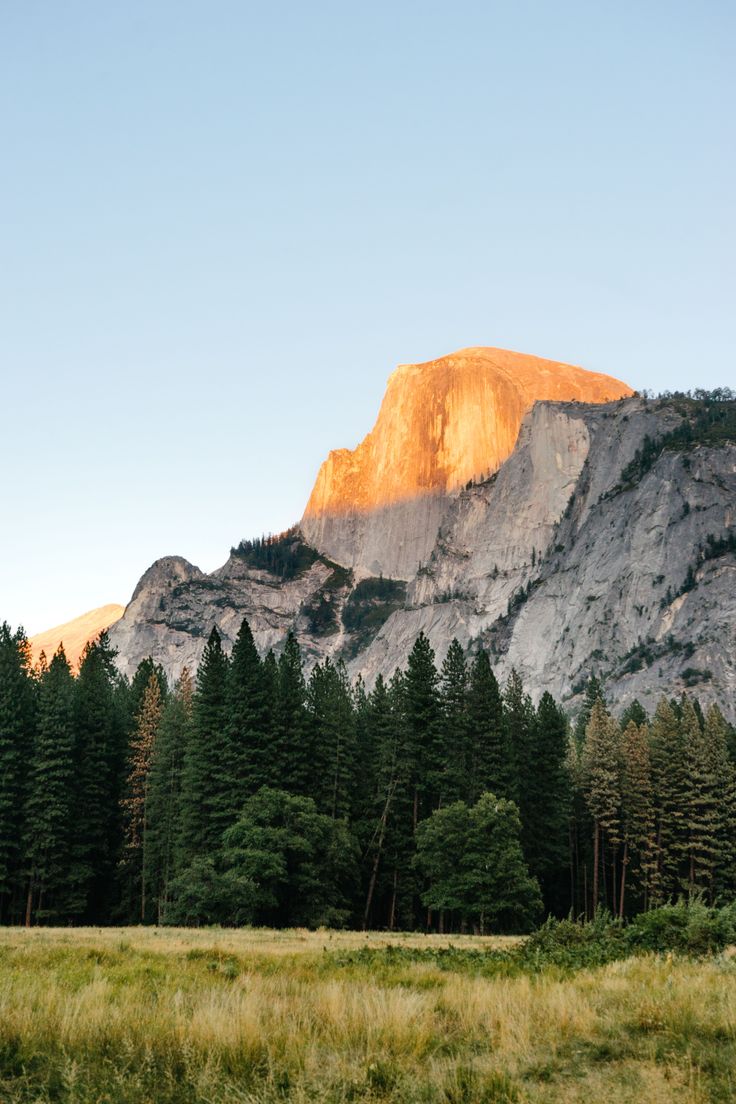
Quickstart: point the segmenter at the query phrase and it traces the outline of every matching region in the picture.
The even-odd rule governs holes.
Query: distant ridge
[[[39,659],[41,652],[45,654],[49,662],[62,642],[68,660],[73,669],[77,669],[86,644],[121,618],[124,612],[124,606],[117,604],[109,604],[89,611],[68,622],[37,634],[30,638],[32,656],[34,664]]]

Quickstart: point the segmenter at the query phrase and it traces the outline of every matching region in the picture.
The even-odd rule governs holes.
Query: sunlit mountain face
[[[49,661],[62,643],[67,658],[74,669],[78,667],[81,656],[87,643],[93,640],[104,630],[108,628],[122,617],[124,610],[123,606],[116,604],[109,604],[90,611],[66,623],[44,631],[30,638],[33,662],[37,662],[43,651]]]
[[[300,526],[307,541],[343,563],[372,572],[409,578],[429,552],[443,508],[441,499],[474,479],[494,473],[513,451],[523,417],[538,400],[601,403],[633,394],[631,387],[617,379],[570,365],[502,349],[481,347],[464,349],[431,362],[401,366],[391,375],[375,426],[355,450],[333,450],[321,467]],[[386,509],[392,524],[395,519],[407,535],[401,545],[393,540],[394,555],[386,555]],[[429,545],[415,538],[419,530],[428,534]],[[345,520],[354,517],[354,531],[347,532]],[[352,548],[345,547],[346,534]]]

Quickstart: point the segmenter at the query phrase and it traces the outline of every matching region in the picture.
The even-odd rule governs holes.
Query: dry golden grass
[[[532,975],[512,970],[484,973],[470,957],[449,964],[431,952],[449,944],[464,949],[499,946],[500,940],[349,933],[130,929],[8,930],[0,931],[0,1102],[83,1104],[180,1104],[271,1101],[383,1101],[461,1104],[504,1102],[724,1102],[736,1099],[736,964],[725,958],[702,962],[649,958],[633,959],[569,976],[553,970]],[[387,943],[427,954],[379,954]],[[367,946],[380,952],[367,957],[354,953]]]

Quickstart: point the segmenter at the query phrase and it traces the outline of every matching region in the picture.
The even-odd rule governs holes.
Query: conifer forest
[[[0,634],[0,921],[20,925],[128,924],[317,926],[446,932],[507,933],[531,931],[545,916],[591,918],[600,907],[623,919],[685,896],[718,903],[736,894],[736,768],[733,730],[715,705],[703,713],[696,698],[662,699],[650,718],[636,702],[617,716],[594,677],[574,723],[548,693],[535,706],[516,672],[500,687],[486,651],[467,656],[455,640],[439,670],[427,639],[422,634],[391,681],[351,685],[343,665],[325,660],[307,676],[295,637],[261,659],[245,620],[229,657],[213,629],[196,675],[185,672],[173,687],[152,660],[142,662],[130,683],[119,675],[105,634],[88,646],[75,675],[62,651],[32,668],[26,637],[4,625]]]

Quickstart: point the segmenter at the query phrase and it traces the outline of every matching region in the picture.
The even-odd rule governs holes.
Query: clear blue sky
[[[0,615],[34,632],[108,601],[126,602],[140,573],[158,556],[176,553],[212,570],[240,537],[282,528],[299,518],[320,461],[331,447],[353,446],[372,425],[389,372],[396,363],[429,359],[472,343],[504,346],[611,372],[642,388],[734,384],[736,11],[731,0],[694,2],[418,3],[298,3],[6,0],[0,4],[0,369],[2,373]]]

